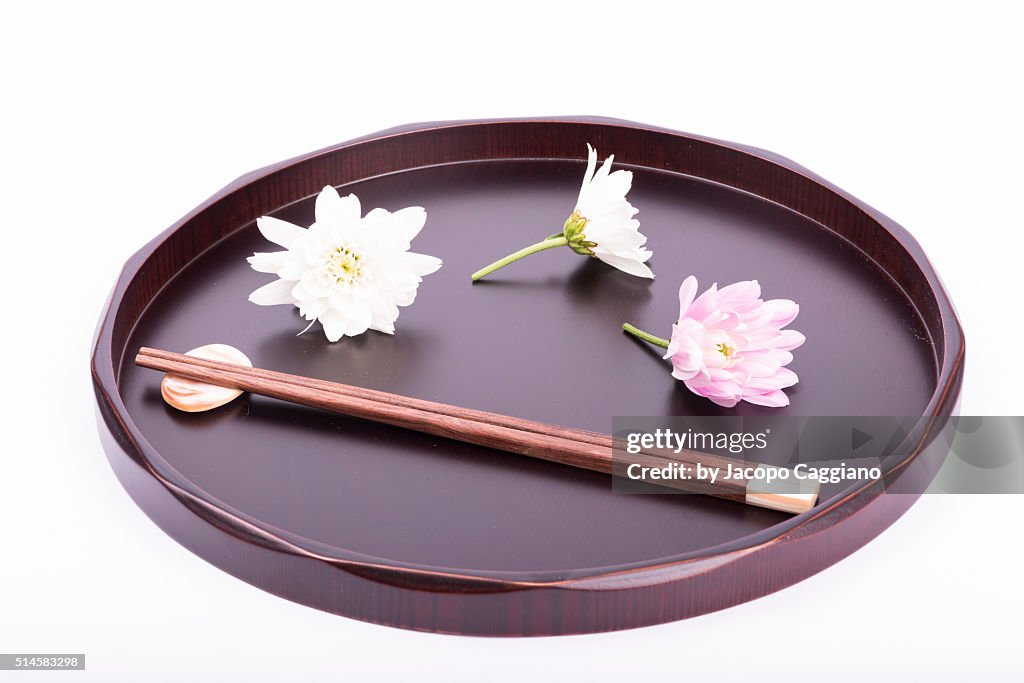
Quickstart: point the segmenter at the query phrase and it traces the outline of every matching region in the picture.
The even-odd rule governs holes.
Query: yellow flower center
[[[737,350],[735,346],[729,343],[725,342],[723,343],[716,344],[716,348],[726,359],[730,359],[736,354]]]
[[[362,267],[360,255],[351,251],[348,247],[339,247],[328,254],[325,264],[326,271],[330,279],[339,284],[344,283],[352,284],[362,276]]]

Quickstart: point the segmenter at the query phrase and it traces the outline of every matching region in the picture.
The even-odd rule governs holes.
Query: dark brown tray
[[[948,416],[958,396],[964,349],[961,329],[937,276],[912,238],[894,222],[788,160],[760,150],[616,120],[581,118],[438,123],[389,130],[242,176],[144,247],[125,265],[99,326],[92,363],[104,445],[115,471],[134,500],[165,532],[213,564],[272,593],[347,616],[406,628],[486,635],[559,634],[621,629],[689,617],[758,597],[807,577],[864,545],[911,505],[924,477],[913,468],[928,433],[914,433],[900,449],[890,488],[908,495],[869,495],[855,486],[827,485],[818,508],[796,517],[701,496],[613,495],[608,477],[248,396],[209,414],[179,414],[160,402],[158,374],[131,365],[140,345],[183,351],[210,342],[232,343],[259,366],[598,431],[610,431],[612,415],[763,414],[772,410],[745,404],[728,412],[690,394],[669,375],[669,364],[618,331],[623,320],[665,334],[677,312],[677,288],[692,273],[703,286],[757,278],[768,297],[793,298],[802,304],[796,327],[808,337],[792,366],[802,378],[784,414]],[[416,304],[402,311],[394,337],[373,333],[329,345],[318,328],[296,337],[303,324],[291,307],[257,307],[246,302],[248,294],[271,277],[250,270],[244,257],[268,247],[253,225],[267,213],[307,226],[312,220],[312,197],[327,183],[358,193],[364,208],[424,205],[429,219],[413,250],[443,257],[445,266],[421,285]],[[564,249],[535,255],[472,287],[468,274],[491,260],[559,229],[578,192],[588,142],[635,173],[631,199],[654,253],[655,282],[634,278]]]

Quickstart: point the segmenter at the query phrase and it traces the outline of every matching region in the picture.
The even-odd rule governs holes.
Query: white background
[[[0,673],[11,680],[517,680],[632,680],[644,673],[697,680],[782,679],[1019,679],[1023,500],[1018,496],[927,496],[887,532],[849,559],[789,589],[742,606],[692,620],[616,634],[523,640],[466,638],[413,633],[351,621],[286,602],[231,578],[180,547],[156,528],[122,491],[97,443],[87,363],[92,330],[121,263],[147,240],[243,171],[387,127],[421,120],[567,114],[615,116],[755,145],[793,158],[893,217],[917,236],[948,285],[969,339],[964,414],[1022,414],[1020,295],[1022,109],[1020,21],[998,4],[975,3],[962,7],[817,3],[690,6],[639,2],[570,5],[539,3],[377,5],[163,3],[158,6],[18,3],[5,9],[0,29],[2,224],[2,464],[0,479],[0,652],[86,652],[86,672]]]

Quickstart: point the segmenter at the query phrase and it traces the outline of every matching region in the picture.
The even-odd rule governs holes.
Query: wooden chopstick
[[[474,409],[459,407],[427,400],[323,380],[258,368],[249,368],[250,374],[278,382],[294,383],[299,385],[367,399],[400,407],[454,416],[478,422],[484,422],[520,430],[548,434],[592,444],[610,449],[614,446],[611,436],[581,429],[573,429]],[[152,348],[144,347],[139,350],[139,355],[153,358],[187,363],[191,365],[213,369],[229,370],[241,367],[222,362]]]
[[[614,439],[609,435],[549,424],[280,372],[199,358],[162,350],[143,347],[136,356],[137,365],[202,382],[236,389],[285,401],[473,444],[599,472],[624,476],[625,460],[613,457]],[[699,481],[665,480],[658,482],[665,486],[789,512],[802,512],[812,507],[818,495],[796,494],[766,490],[755,481],[740,479],[720,480],[713,484]],[[728,466],[746,467],[751,464],[711,454],[688,451],[668,454],[646,451],[629,457],[629,462],[646,467],[663,467],[670,462],[719,467],[724,472]]]

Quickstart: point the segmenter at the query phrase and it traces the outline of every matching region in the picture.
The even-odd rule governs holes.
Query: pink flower
[[[782,390],[799,382],[797,375],[786,367],[793,359],[791,351],[805,342],[804,335],[794,330],[782,329],[794,320],[800,310],[796,303],[786,299],[762,300],[758,281],[743,281],[718,289],[716,284],[695,299],[698,286],[697,279],[691,276],[684,280],[679,290],[680,312],[664,357],[673,361],[672,376],[684,382],[688,389],[724,407],[731,408],[741,401],[769,407],[781,407],[789,404],[789,399]]]

